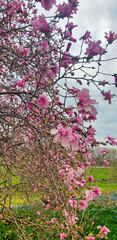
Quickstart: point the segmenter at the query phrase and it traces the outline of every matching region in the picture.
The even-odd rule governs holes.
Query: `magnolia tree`
[[[96,41],[92,40],[91,34],[87,31],[80,39],[75,39],[72,33],[74,28],[77,28],[73,21],[74,14],[76,14],[80,3],[76,0],[61,1],[57,6],[57,0],[0,0],[0,98],[1,102],[0,107],[0,177],[1,181],[0,186],[1,196],[0,200],[1,218],[15,223],[21,235],[19,239],[28,239],[23,226],[30,224],[29,219],[24,219],[17,220],[16,216],[12,214],[12,204],[14,198],[22,199],[29,203],[38,204],[38,222],[31,223],[38,226],[40,232],[39,239],[77,239],[94,240],[98,238],[107,238],[107,234],[110,230],[104,226],[97,226],[99,229],[99,233],[96,237],[91,233],[86,233],[83,229],[83,218],[85,210],[90,203],[101,194],[100,188],[94,185],[93,177],[85,174],[85,169],[94,164],[94,161],[90,149],[99,145],[95,138],[95,129],[91,126],[91,122],[96,120],[97,111],[94,105],[99,103],[90,97],[89,89],[81,87],[84,82],[88,85],[92,83],[102,95],[103,99],[107,101],[111,104],[111,99],[115,96],[110,89],[106,90],[105,86],[113,87],[117,87],[117,74],[110,75],[112,80],[112,84],[104,80],[99,80],[102,64],[107,61],[106,56],[110,44],[117,39],[117,34],[110,32],[105,34],[106,42],[106,46],[102,46],[100,40]],[[117,145],[117,143],[114,138],[107,136],[105,144]],[[72,54],[72,46],[78,49],[77,56]],[[40,13],[40,6],[46,10],[45,15]],[[44,235],[46,231],[51,231],[51,238]],[[105,150],[101,148],[100,153],[101,155],[105,154]],[[9,219],[5,218],[7,211],[10,215]],[[80,218],[81,211],[83,213],[82,220]]]

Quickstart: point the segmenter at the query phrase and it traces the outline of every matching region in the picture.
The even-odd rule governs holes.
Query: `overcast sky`
[[[117,0],[80,0],[80,4],[79,9],[76,15],[75,15],[74,19],[70,20],[73,21],[78,25],[77,31],[75,28],[74,31],[74,35],[78,40],[79,43],[79,37],[83,36],[86,31],[91,31],[92,41],[102,40],[102,45],[106,45],[106,39],[104,38],[105,32],[109,32],[110,30],[113,32],[117,33]],[[97,119],[92,125],[96,128],[97,132],[96,131],[97,140],[104,140],[107,135],[117,138],[117,98],[113,98],[112,100],[112,104],[110,105],[109,106],[108,101],[104,101],[103,98],[100,93],[94,87],[90,87],[90,92],[91,98],[95,98],[99,103],[100,104],[95,106],[98,112]],[[107,72],[111,74],[117,73],[117,59],[108,63],[104,64],[103,72]],[[109,46],[109,53],[108,57],[117,57],[117,39],[113,44]],[[76,55],[76,47],[77,46],[73,47],[73,55]],[[45,16],[49,15],[48,11],[42,10]],[[102,80],[107,80],[111,81],[115,79],[113,78],[114,79],[109,78],[109,79],[102,77]],[[117,94],[117,88],[113,88],[113,93]],[[64,1],[61,0],[56,0],[57,4]],[[54,8],[50,11],[54,12]],[[40,7],[40,2],[39,4],[39,9]],[[84,85],[83,87],[88,87]]]

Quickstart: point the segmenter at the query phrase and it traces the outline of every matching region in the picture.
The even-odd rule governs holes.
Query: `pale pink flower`
[[[77,201],[74,199],[68,199],[68,203],[69,203],[71,207],[77,208]]]
[[[69,148],[70,146],[70,140],[69,135],[72,131],[73,130],[69,127],[68,127],[65,129],[64,129],[62,124],[59,124],[57,127],[57,129],[53,129],[51,130],[51,134],[53,135],[57,134],[56,135],[54,139],[54,142],[57,143],[57,142],[61,142],[62,146],[66,148]]]
[[[46,211],[50,209],[50,204],[47,204],[46,207]]]
[[[113,31],[113,33],[110,31],[109,33],[105,33],[105,37],[107,40],[110,45],[113,41],[117,39],[117,33],[116,35]]]
[[[38,107],[43,108],[48,108],[49,104],[49,102],[44,94],[41,94],[36,103],[38,106]]]
[[[95,237],[89,237],[88,240],[95,240]]]
[[[45,15],[41,15],[37,17],[39,18],[37,20],[36,18],[33,20],[31,20],[31,24],[32,24],[35,31],[39,31],[38,30],[42,32],[48,32],[49,28],[49,26],[44,16]]]
[[[93,201],[95,195],[93,191],[91,190],[86,189],[85,193],[86,197],[86,201],[89,202],[89,201]]]
[[[77,108],[75,108],[79,110],[79,113],[87,113],[90,117],[91,118],[93,117],[91,116],[96,116],[97,112],[95,108],[92,104],[98,104],[95,100],[91,100],[89,94],[89,90],[84,88],[82,90],[77,93],[77,97],[79,100],[78,105],[77,103]]]
[[[97,229],[100,229],[99,235],[100,233],[100,238],[104,238],[109,239],[107,237],[107,233],[111,232],[110,231],[106,226],[100,227],[102,226],[98,226]]]
[[[50,222],[53,223],[54,223],[56,219],[54,218],[52,218]]]
[[[37,215],[40,215],[40,212],[38,210]]]
[[[85,209],[88,205],[87,206],[87,201],[85,200],[81,200],[80,202],[79,200],[79,203],[78,207],[83,210],[85,210]]]
[[[67,234],[63,233],[61,233],[60,236],[60,240],[64,239],[65,237],[66,239]]]
[[[77,151],[79,148],[78,143],[78,139],[82,138],[81,137],[81,136],[72,132],[69,136],[70,140],[69,145],[70,143],[71,148],[73,151]]]

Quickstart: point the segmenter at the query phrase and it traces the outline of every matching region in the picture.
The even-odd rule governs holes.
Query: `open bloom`
[[[85,210],[85,209],[87,206],[87,201],[85,200],[81,200],[80,202],[79,200],[79,205],[77,206],[83,210]]]
[[[116,41],[117,38],[117,33],[116,35],[113,31],[113,34],[110,30],[109,34],[107,33],[105,33],[105,37],[107,40],[110,45],[115,39]]]
[[[113,95],[110,94],[110,89],[109,91],[104,93],[104,100],[108,100],[109,102],[110,105],[111,103],[111,98],[113,98]]]
[[[60,236],[60,240],[64,239],[65,237],[66,239],[67,234],[63,233],[61,233]]]
[[[39,31],[38,30],[42,32],[48,32],[49,28],[49,26],[44,16],[45,15],[41,15],[37,17],[39,18],[38,19],[36,18],[33,20],[31,20],[31,24],[32,24],[35,31]]]
[[[86,50],[85,54],[89,56],[90,57],[96,56],[96,55],[100,54],[100,55],[104,53],[106,51],[100,46],[101,42],[99,39],[97,42],[93,41],[95,42],[89,41],[88,44],[88,48]]]
[[[65,129],[64,129],[62,124],[58,124],[57,129],[53,129],[51,130],[51,134],[53,135],[57,134],[56,135],[54,139],[55,144],[56,143],[61,141],[62,146],[66,148],[69,148],[70,144],[69,134],[73,131],[72,130],[70,127],[68,127]]]
[[[106,138],[108,139],[108,143],[111,145],[117,145],[117,140],[116,142],[114,137],[107,136]]]
[[[48,108],[49,104],[49,103],[45,95],[43,94],[41,94],[36,103],[38,106],[38,107],[43,108]]]
[[[96,227],[99,229],[100,229],[99,236],[100,234],[100,238],[104,238],[109,239],[107,237],[107,233],[111,232],[110,231],[106,226],[101,227],[101,226]]]
[[[43,8],[48,11],[52,8],[52,5],[56,3],[56,0],[38,0],[40,1]]]
[[[92,105],[94,104],[98,104],[95,100],[91,99],[90,98],[89,94],[89,90],[84,88],[85,89],[83,89],[77,93],[77,97],[79,100],[77,107],[77,108],[79,111],[79,113],[84,113],[88,114],[92,119],[92,116],[96,116],[97,112],[94,106]]]
[[[90,32],[89,31],[85,31],[87,32],[78,40],[84,40],[87,44],[89,40],[90,37],[91,39]]]

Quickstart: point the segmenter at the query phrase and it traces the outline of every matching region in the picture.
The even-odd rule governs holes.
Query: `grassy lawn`
[[[117,168],[111,167],[92,167],[87,169],[86,174],[89,174],[93,176],[95,182],[95,186],[96,185],[101,188],[102,195],[104,192],[104,194],[108,193],[108,194],[117,190]]]

